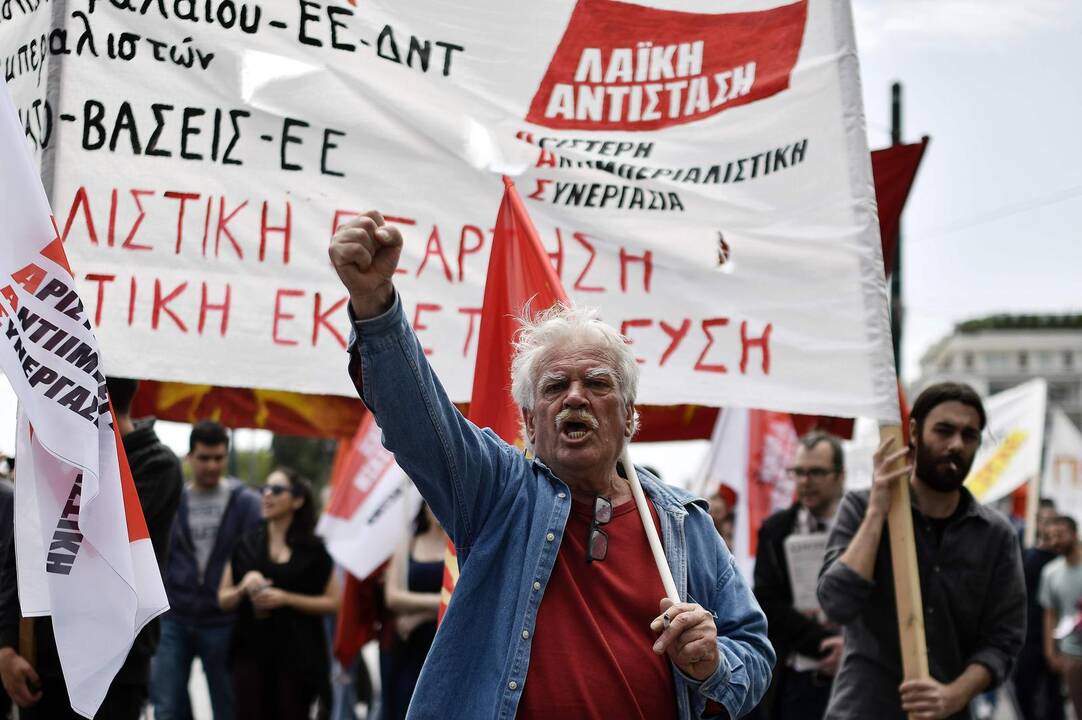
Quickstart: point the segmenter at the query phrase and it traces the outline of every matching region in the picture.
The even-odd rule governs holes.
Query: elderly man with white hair
[[[767,687],[775,655],[767,640],[764,616],[712,524],[704,501],[665,485],[641,469],[637,472],[683,603],[672,604],[667,598],[627,481],[619,474],[617,460],[638,426],[635,404],[639,368],[621,336],[589,310],[559,307],[524,325],[515,348],[511,383],[532,457],[466,421],[450,402],[408,324],[392,282],[402,249],[401,234],[374,211],[344,225],[331,240],[329,255],[351,299],[350,374],[384,433],[384,442],[420,490],[457,546],[462,575],[422,672],[408,715],[410,719],[557,718],[736,718],[751,712]]]

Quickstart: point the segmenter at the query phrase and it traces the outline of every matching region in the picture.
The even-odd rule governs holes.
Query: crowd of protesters
[[[801,437],[787,470],[797,489],[793,505],[770,516],[760,527],[750,610],[761,606],[775,662],[764,696],[731,704],[759,720],[802,718],[970,718],[975,699],[1007,681],[1021,718],[1055,720],[1082,713],[1082,553],[1075,520],[1044,499],[1037,514],[1036,545],[1023,550],[1019,534],[1001,514],[978,503],[964,486],[986,420],[980,398],[967,386],[942,382],[919,395],[912,410],[910,447],[881,446],[870,490],[845,493],[845,457],[839,439],[817,431]],[[258,491],[224,475],[230,436],[217,422],[197,423],[190,434],[190,481],[183,486],[180,462],[156,437],[151,419],[133,420],[129,414],[135,382],[109,379],[120,432],[169,596],[171,611],[141,632],[97,716],[135,720],[152,707],[155,719],[190,718],[189,677],[195,657],[203,663],[214,719],[330,717],[331,661],[322,619],[339,611],[339,587],[332,561],[314,530],[318,511],[309,482],[287,466],[274,469]],[[414,519],[412,532],[389,562],[383,581],[384,635],[380,660],[381,698],[375,718],[405,719],[436,634],[446,532],[427,502]],[[32,623],[36,657],[20,655],[11,483],[0,478],[0,671],[5,689],[0,718],[18,704],[21,718],[77,718],[70,710],[50,622],[42,617]],[[930,678],[903,682],[887,524],[892,482],[910,482],[915,545],[924,609]],[[604,562],[610,542],[625,546],[636,532],[630,503],[581,505],[573,501],[567,526],[580,522],[587,543],[554,558],[553,581],[565,576],[575,594],[598,588],[570,575]],[[568,667],[553,664],[549,694],[579,668],[582,695],[588,699],[607,664],[601,655],[584,664],[580,639],[554,633],[538,645]],[[699,513],[720,544],[731,546],[736,495],[724,484],[704,503],[691,499],[684,512]],[[794,584],[792,545],[819,541],[824,549],[814,599]],[[458,656],[471,682],[484,683],[486,674],[502,670],[484,665],[484,642]],[[566,717],[600,717],[615,701],[610,692]],[[554,612],[572,615],[598,599],[566,597]],[[537,717],[536,708],[563,706],[564,699],[534,698],[517,716]],[[703,717],[726,717],[728,707],[707,697]],[[438,703],[410,716],[441,718],[455,713]],[[501,588],[514,574],[496,565],[489,580]],[[467,632],[485,636],[484,615],[473,618]],[[499,562],[509,547],[477,548]],[[658,708],[655,700],[641,695],[631,702]],[[520,511],[513,503],[497,511],[508,517]],[[525,605],[541,585],[530,580]],[[603,634],[591,642],[598,648],[613,639]],[[553,614],[537,617],[558,630]],[[494,599],[513,606],[515,593]],[[674,661],[671,678],[685,674]]]

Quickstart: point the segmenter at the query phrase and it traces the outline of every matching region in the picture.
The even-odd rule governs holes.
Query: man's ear
[[[625,437],[629,439],[633,436],[635,428],[635,408],[634,403],[628,403],[626,407],[625,429],[624,432]]]
[[[532,447],[534,442],[535,430],[535,424],[532,412],[525,408],[521,408],[521,412],[523,420],[523,424],[526,430],[527,435],[527,439]]]
[[[909,447],[912,449],[916,447],[917,437],[917,432],[918,432],[916,419],[911,417],[909,420]]]

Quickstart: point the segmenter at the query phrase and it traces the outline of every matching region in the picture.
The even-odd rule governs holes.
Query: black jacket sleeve
[[[820,657],[820,643],[832,634],[826,627],[795,609],[784,550],[784,541],[791,531],[793,515],[790,509],[774,514],[760,527],[754,577],[754,593],[768,619],[768,631],[770,639],[779,653],[779,663],[784,661],[782,654],[794,651],[809,657]]]
[[[13,535],[14,530],[13,522],[0,523],[0,547],[2,551],[0,558],[0,647],[10,647],[18,649],[19,622],[21,613],[17,589],[15,549]],[[0,492],[0,504],[9,504],[13,501],[10,493]],[[0,507],[0,515],[4,515],[10,520],[13,516]]]
[[[842,500],[830,532],[823,566],[820,571],[817,593],[821,607],[828,618],[839,624],[844,625],[852,622],[866,610],[875,589],[875,583],[864,578],[840,560],[862,523],[868,504],[868,491],[847,492]],[[889,533],[885,532],[878,553],[883,553],[889,542]]]

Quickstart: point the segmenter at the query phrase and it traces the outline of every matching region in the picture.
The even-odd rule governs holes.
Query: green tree
[[[270,450],[274,465],[285,465],[293,468],[312,482],[315,497],[318,499],[323,488],[328,483],[338,441],[332,439],[328,439],[281,435],[276,434],[272,440]]]

